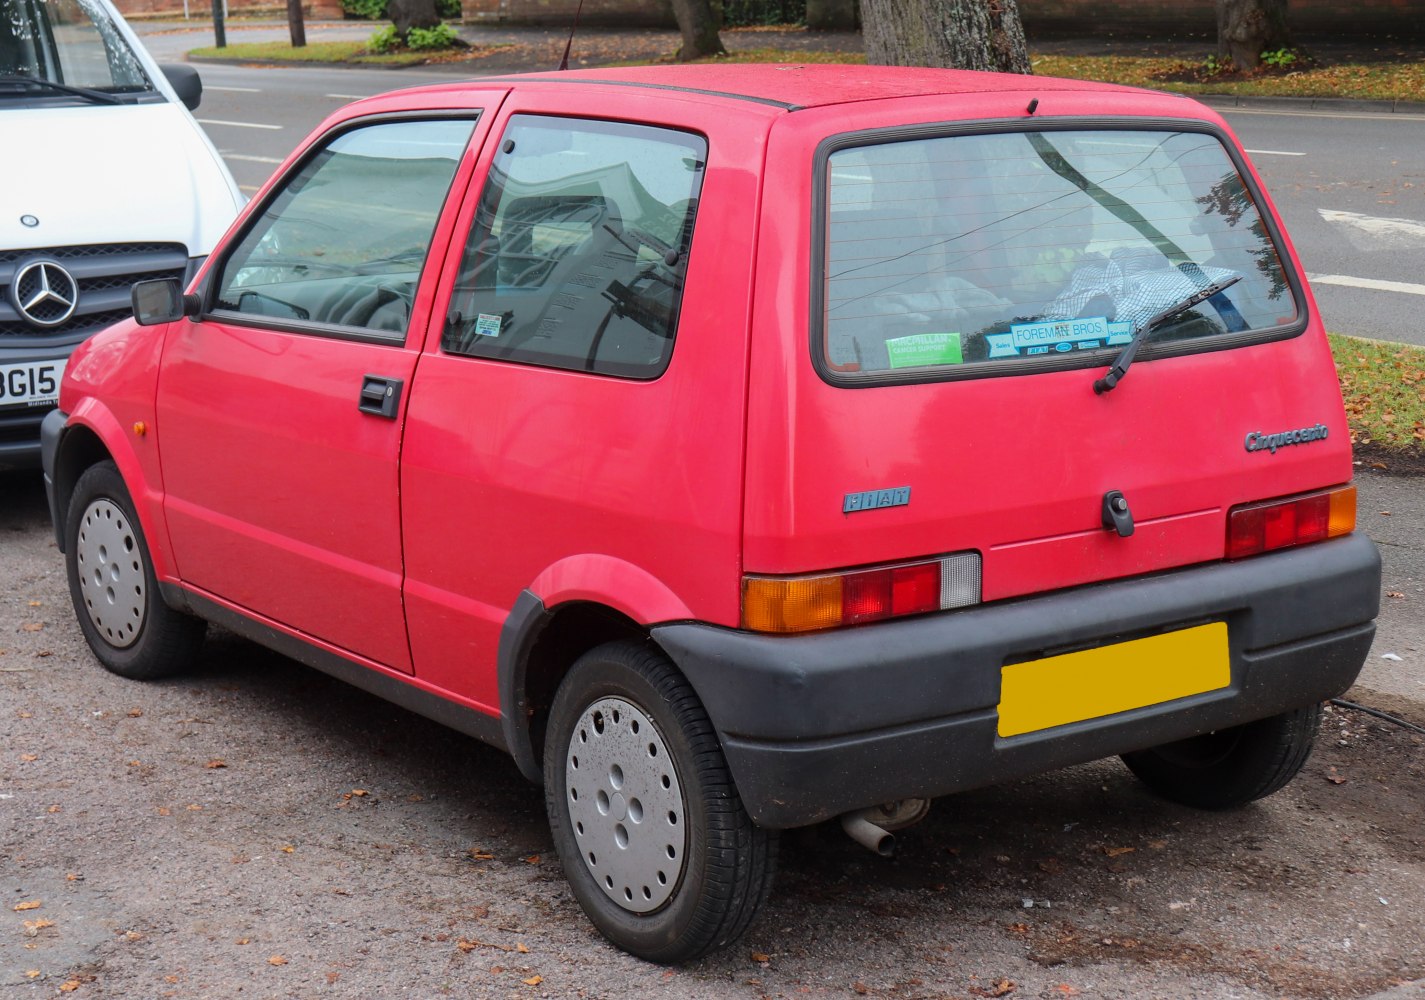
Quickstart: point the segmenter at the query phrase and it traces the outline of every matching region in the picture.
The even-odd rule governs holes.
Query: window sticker
[[[479,313],[473,330],[477,335],[495,338],[499,336],[502,324],[502,315]]]
[[[907,336],[885,341],[889,357],[890,368],[917,367],[939,365],[957,365],[963,363],[961,333],[933,333]]]
[[[1052,351],[1060,353],[1125,344],[1131,339],[1132,328],[1128,322],[1111,322],[1102,317],[1068,320],[1012,324],[1009,333],[984,335],[990,349],[990,359],[1022,356],[1043,355]]]

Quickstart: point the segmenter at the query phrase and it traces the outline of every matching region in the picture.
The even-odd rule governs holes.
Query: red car
[[[781,830],[833,819],[880,851],[937,796],[1115,754],[1163,796],[1206,808],[1233,807],[1281,788],[1303,765],[1319,723],[1319,703],[1351,685],[1371,644],[1379,592],[1379,554],[1355,529],[1349,439],[1330,352],[1299,264],[1252,166],[1219,116],[1184,97],[1054,79],[884,68],[726,65],[559,73],[430,87],[364,100],[333,115],[286,163],[218,247],[189,291],[158,281],[135,292],[136,315],[77,349],[44,432],[44,465],[79,622],[100,663],[124,677],[156,678],[189,665],[210,620],[509,751],[522,772],[545,787],[553,837],[575,896],[610,941],[652,961],[683,961],[735,940],[766,898]]]

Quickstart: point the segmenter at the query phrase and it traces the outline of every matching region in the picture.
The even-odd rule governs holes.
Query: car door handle
[[[398,379],[387,378],[369,374],[364,376],[357,408],[362,412],[393,420],[397,415],[403,382]]]

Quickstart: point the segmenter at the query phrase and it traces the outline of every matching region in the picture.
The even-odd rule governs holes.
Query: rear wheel
[[[162,600],[141,526],[134,512],[133,502],[115,465],[107,460],[90,467],[80,477],[71,496],[65,527],[66,564],[72,600],[81,629],[93,653],[105,668],[120,676],[143,680],[168,676],[190,665],[204,637],[205,623],[169,608]]]
[[[739,799],[714,729],[694,692],[670,661],[654,648],[634,642],[615,642],[581,656],[563,682],[551,708],[545,750],[546,802],[554,840],[574,895],[598,929],[615,945],[646,960],[668,963],[687,961],[731,943],[745,931],[766,897],[775,867],[777,834],[754,827]]]
[[[1240,806],[1280,790],[1298,773],[1310,755],[1323,713],[1319,704],[1238,726],[1124,755],[1122,759],[1134,774],[1156,793],[1170,800],[1203,809],[1225,809]]]

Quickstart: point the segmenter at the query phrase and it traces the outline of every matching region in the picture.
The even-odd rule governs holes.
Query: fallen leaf
[[[131,718],[138,718],[143,716],[143,710],[140,708],[133,708],[126,714]]]
[[[1075,996],[1079,995],[1079,990],[1068,984],[1059,984],[1055,989],[1056,992],[1064,996]]]
[[[532,986],[536,986],[543,982],[542,976],[537,974],[528,978],[522,979],[522,981],[525,985]]]
[[[325,974],[326,983],[330,984],[334,984],[340,980],[341,974],[335,971],[330,971]]]
[[[167,807],[159,807],[157,811],[158,815],[166,817],[171,815],[171,809]]]
[[[474,950],[480,946],[479,942],[462,938],[457,940],[456,945],[457,949],[463,953],[468,953]]]
[[[61,812],[63,807],[58,804],[53,804],[47,808],[47,814],[57,814]]]
[[[34,623],[25,623],[21,625],[21,630],[28,632],[36,632],[41,631],[44,627],[43,623],[32,622]]]
[[[1405,597],[1405,594],[1403,592],[1395,591],[1387,591],[1386,596],[1390,598],[1401,599]]]
[[[190,804],[185,808],[189,811],[194,811],[194,812],[203,810],[203,806],[198,804]]]
[[[1135,852],[1137,848],[1131,847],[1105,847],[1101,849],[1105,855],[1109,857],[1118,857],[1126,854]]]
[[[515,950],[517,953],[524,954],[529,954],[529,949],[522,943],[517,943]]]
[[[282,966],[288,964],[288,959],[281,955],[271,955],[267,961],[270,966]]]
[[[66,880],[72,882],[83,881],[84,876],[80,873],[71,872],[66,875]]]
[[[77,979],[70,979],[59,986],[59,991],[67,993],[74,992],[82,985],[81,981]]]
[[[209,761],[204,767],[208,769],[217,769],[226,768],[227,766],[224,760],[215,758]]]
[[[38,754],[32,753],[27,753],[20,756],[20,760],[23,762],[35,762],[38,758]]]
[[[361,789],[352,789],[351,795],[357,797],[364,797],[370,794],[367,790]]]
[[[501,975],[505,971],[504,967],[499,965],[495,965],[490,968],[490,974],[495,975]]]
[[[538,865],[541,861],[541,856],[538,854],[534,854],[523,858],[524,863],[532,865]]]
[[[471,848],[466,852],[473,860],[493,860],[494,854],[482,850],[478,848]]]
[[[1333,766],[1328,769],[1329,772],[1326,776],[1326,780],[1336,785],[1346,784],[1348,779],[1338,774],[1336,768]]]
[[[244,946],[251,943],[251,939],[246,937],[237,940],[235,943],[240,946]]]
[[[1155,850],[1163,850],[1167,845],[1167,840],[1153,840],[1148,842],[1149,847]]]
[[[27,920],[23,922],[26,934],[29,936],[36,936],[40,930],[55,926],[54,921],[44,918],[40,918],[33,920]]]
[[[38,978],[41,974],[40,970],[34,969],[36,970],[28,970],[23,974],[27,977],[25,978],[34,979]]]
[[[752,961],[759,963],[768,963],[771,959],[769,955],[761,952],[753,951],[750,956]]]
[[[28,606],[33,608],[42,606],[42,602],[36,600],[32,600],[28,602]]]
[[[16,912],[31,910],[39,908],[42,904],[42,900],[31,900],[18,903],[11,908]]]
[[[23,710],[18,713],[18,717],[21,719],[29,719],[33,718],[33,713]]]
[[[280,852],[287,854],[291,854],[295,852],[295,845],[285,845],[280,848]]]
[[[869,989],[865,983],[859,981],[852,984],[853,991],[860,995],[865,995],[869,993]]]

